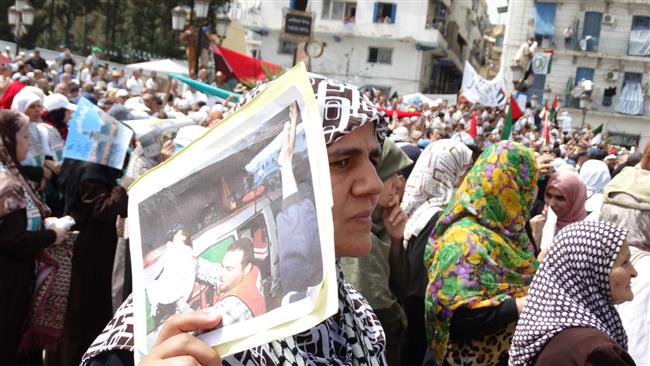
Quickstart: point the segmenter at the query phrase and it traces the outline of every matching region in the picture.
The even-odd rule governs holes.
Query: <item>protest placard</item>
[[[63,157],[97,163],[121,170],[123,167],[128,147],[134,132],[123,124],[103,111],[88,100],[82,97],[79,101],[75,113],[69,122],[69,131],[63,153]]]
[[[144,119],[124,121],[135,133],[138,140],[142,146],[146,157],[153,158],[160,155],[160,150],[165,141],[174,139],[181,128],[187,126],[196,125],[190,118],[182,119],[165,119],[151,118],[149,119]]]
[[[494,107],[504,106],[507,100],[506,95],[506,86],[504,77],[501,70],[494,79],[488,80],[479,75],[469,62],[466,61],[464,66],[463,79],[461,93],[467,100],[473,103],[478,103],[483,106]]]
[[[272,83],[252,100],[166,162],[149,171],[132,185],[129,192],[129,220],[134,290],[136,359],[146,354],[157,337],[160,326],[170,315],[194,310],[217,311],[224,317],[219,327],[198,336],[224,356],[303,331],[316,325],[338,311],[331,208],[332,203],[327,156],[317,104],[303,65],[299,65]]]

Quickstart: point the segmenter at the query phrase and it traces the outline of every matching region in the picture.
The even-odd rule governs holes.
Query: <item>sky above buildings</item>
[[[507,13],[503,13],[499,14],[497,11],[497,7],[508,6],[508,0],[487,0],[488,10],[489,17],[492,24],[505,24],[507,20]],[[519,1],[517,0],[510,0],[513,1]]]

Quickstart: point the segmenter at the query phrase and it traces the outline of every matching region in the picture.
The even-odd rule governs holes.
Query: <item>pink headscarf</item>
[[[585,208],[585,203],[587,199],[587,188],[577,173],[570,171],[563,170],[553,174],[550,179],[546,187],[545,196],[550,188],[555,188],[561,192],[565,199],[569,202],[571,209],[567,214],[562,217],[557,217],[557,232],[567,225],[584,219],[588,214]]]

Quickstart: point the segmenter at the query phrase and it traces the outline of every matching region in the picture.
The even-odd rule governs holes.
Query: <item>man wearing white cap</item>
[[[119,89],[115,94],[116,99],[118,103],[123,105],[129,97],[129,93],[127,90],[123,89]]]

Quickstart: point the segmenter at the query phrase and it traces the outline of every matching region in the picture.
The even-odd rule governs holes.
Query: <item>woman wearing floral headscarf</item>
[[[425,255],[425,263],[428,267],[429,279],[426,298],[425,311],[432,348],[438,365],[501,365],[507,363],[507,352],[516,321],[525,301],[528,286],[537,267],[532,245],[525,231],[525,225],[536,196],[537,164],[532,151],[515,142],[503,141],[486,149],[477,160],[438,221]]]
[[[428,239],[441,213],[453,197],[455,191],[472,164],[472,151],[464,144],[455,140],[443,139],[429,144],[423,151],[406,183],[406,187],[402,203],[402,207],[410,216],[406,224],[404,235],[404,242],[410,263],[410,279],[405,301],[405,309],[408,319],[408,336],[409,342],[406,342],[403,360],[403,365],[421,365],[427,346],[424,321],[424,302],[425,292],[428,280],[426,267],[423,261],[423,254],[428,243]]]
[[[531,284],[527,304],[517,325],[510,352],[510,365],[588,365],[593,366],[636,365],[627,352],[627,337],[620,318],[614,305],[632,300],[634,296],[630,287],[630,280],[638,274],[630,262],[630,249],[627,241],[628,231],[606,222],[584,221],[569,225],[558,233],[550,250]]]
[[[140,365],[155,365],[185,362],[189,364],[254,366],[259,365],[360,365],[385,365],[385,334],[376,316],[364,298],[344,278],[336,259],[339,313],[306,331],[225,358],[221,361],[218,354],[203,342],[187,334],[190,330],[215,328],[220,321],[219,315],[196,312],[172,316],[164,324],[155,345]],[[310,81],[321,111],[323,134],[329,158],[333,203],[332,211],[336,257],[357,257],[367,255],[371,248],[371,215],[378,201],[382,185],[375,166],[378,162],[387,124],[386,118],[356,87],[337,81],[311,75]],[[130,297],[116,312],[112,320],[83,357],[82,365],[128,365],[133,363],[133,303]],[[240,99],[239,108],[263,91],[267,84],[263,84]]]
[[[40,199],[20,170],[19,163],[26,155],[30,145],[28,130],[28,119],[24,114],[6,110],[0,110],[0,234],[0,293],[3,299],[0,303],[0,360],[6,365],[13,365],[17,360],[20,339],[25,330],[25,324],[30,308],[30,301],[35,279],[35,256],[45,248],[62,242],[67,235],[65,231],[58,228],[46,231],[43,226],[43,220],[50,215],[50,210]],[[36,329],[30,327],[30,334],[44,329]],[[54,334],[40,335],[45,338]],[[57,310],[55,307],[47,310]]]

